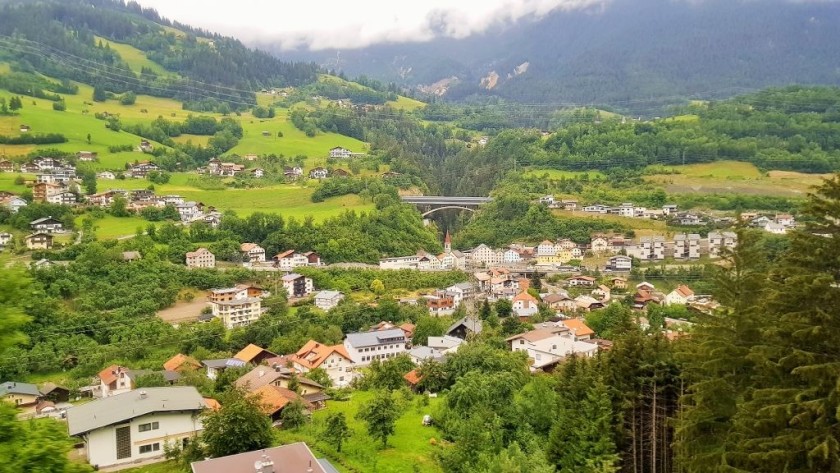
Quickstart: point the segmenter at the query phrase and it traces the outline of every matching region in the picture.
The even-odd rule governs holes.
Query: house
[[[562,208],[567,211],[576,211],[578,207],[578,200],[568,199],[566,200],[562,200],[561,203]]]
[[[307,411],[314,411],[314,406],[310,403],[301,395],[287,388],[269,384],[252,391],[251,395],[259,399],[260,409],[274,421],[279,421],[284,408],[291,403],[297,401],[302,403]]]
[[[53,246],[53,235],[48,233],[34,233],[25,237],[25,241],[27,249],[33,250],[42,249],[51,249]]]
[[[645,310],[649,304],[661,304],[663,297],[660,296],[661,293],[654,292],[652,289],[640,288],[637,285],[637,290],[633,300],[634,301],[633,308],[639,310]]]
[[[685,305],[694,300],[694,292],[687,286],[682,284],[665,296],[665,304],[668,305],[676,304],[681,305]]]
[[[272,258],[274,262],[274,266],[279,268],[284,271],[290,271],[299,266],[306,266],[309,264],[309,260],[305,255],[295,252],[295,250],[288,250],[276,255]]]
[[[564,326],[548,323],[543,323],[537,329],[510,337],[506,340],[512,352],[521,351],[527,353],[531,370],[535,371],[573,354],[588,357],[594,356],[598,350],[597,344],[575,340],[569,329]]]
[[[111,365],[98,373],[98,377],[100,381],[99,386],[99,394],[101,398],[112,396],[130,391],[134,388],[134,376],[129,369],[118,365]]]
[[[522,258],[519,252],[513,249],[509,249],[503,253],[502,261],[509,264],[522,262]]]
[[[733,232],[709,232],[708,237],[708,251],[711,258],[719,258],[724,250],[730,250],[734,249],[737,243],[737,234]]]
[[[41,171],[41,167],[34,163],[26,163],[20,166],[20,172],[25,173],[34,174],[32,173],[37,173]]]
[[[251,263],[261,263],[265,261],[265,249],[255,243],[242,243],[240,246],[240,251],[243,257],[243,261]]]
[[[465,340],[458,337],[447,335],[442,336],[429,336],[427,342],[427,346],[432,349],[443,355],[444,354],[453,353],[458,350],[459,347],[465,343]]]
[[[344,387],[350,384],[354,377],[355,364],[348,353],[344,345],[325,345],[310,339],[306,344],[291,357],[292,366],[301,372],[306,373],[317,368],[323,369],[330,378],[334,387]]]
[[[183,446],[203,429],[200,413],[206,408],[205,401],[193,386],[174,387],[159,387],[127,392],[75,406],[67,411],[67,421],[70,435],[82,438],[85,443],[85,451],[88,462],[95,467],[100,468],[153,459],[162,459],[168,443]]]
[[[610,252],[610,243],[606,236],[596,236],[591,239],[590,246],[592,253],[597,254],[605,254]]]
[[[463,282],[465,283],[460,283],[450,286],[445,289],[446,293],[452,296],[454,304],[457,306],[463,301],[473,299],[475,295],[475,287],[470,282]]]
[[[296,273],[290,273],[281,278],[283,286],[286,291],[289,298],[297,298],[306,297],[314,291],[313,280],[309,278]]]
[[[46,382],[40,390],[42,394],[43,399],[56,403],[63,402],[68,402],[70,398],[70,390],[66,387],[57,385],[51,382]]]
[[[700,256],[700,242],[701,238],[699,234],[676,234],[674,237],[674,258],[679,259],[698,259]]]
[[[433,361],[441,362],[445,360],[445,358],[442,352],[435,348],[420,345],[422,346],[413,346],[408,352],[408,355],[412,362],[419,365],[426,361],[432,360]],[[462,342],[464,340],[456,339]]]
[[[296,166],[292,167],[284,167],[284,175],[287,179],[291,180],[295,180],[299,178],[303,175],[303,171],[301,167]]]
[[[206,369],[206,374],[209,379],[214,380],[217,378],[220,373],[229,368],[234,367],[241,367],[246,365],[246,362],[236,358],[227,358],[223,359],[202,360],[202,364]]]
[[[330,149],[329,154],[329,158],[335,158],[344,159],[352,157],[352,152],[348,149],[341,147],[335,147]]]
[[[618,277],[614,277],[610,279],[610,281],[613,289],[620,289],[622,290],[627,288],[627,280],[624,278]]]
[[[772,221],[770,221],[763,227],[765,231],[769,232],[769,233],[778,235],[782,235],[787,233],[787,228],[782,225]]]
[[[254,344],[250,344],[234,355],[234,358],[242,361],[246,363],[259,364],[268,358],[277,357],[278,355]]]
[[[458,338],[465,340],[482,332],[483,324],[482,320],[471,316],[467,316],[455,322],[447,328],[445,335]]]
[[[113,172],[109,171],[103,171],[96,174],[97,179],[110,180],[115,180],[116,176]]]
[[[555,202],[555,197],[552,195],[545,195],[545,196],[539,198],[539,203],[542,204],[546,205],[550,207],[554,206]]]
[[[309,179],[323,179],[329,177],[329,172],[326,168],[320,167],[316,167],[309,172]]]
[[[664,238],[660,236],[653,237],[642,237],[638,246],[634,247],[632,255],[641,260],[663,260],[665,256]]]
[[[678,213],[678,206],[675,204],[665,204],[667,205],[663,205],[662,210],[663,214],[667,216]]]
[[[70,192],[61,192],[56,194],[52,195],[47,198],[47,203],[62,205],[67,205],[71,206],[78,203],[78,197],[76,193]]]
[[[414,369],[403,375],[403,378],[406,382],[411,390],[415,392],[419,392],[419,383],[422,381],[423,377],[419,374],[417,369]],[[421,363],[423,359],[417,358],[410,355],[411,358],[414,363],[417,364]]]
[[[9,403],[26,412],[33,412],[42,396],[42,394],[39,390],[36,385],[27,383],[13,382],[0,383],[0,399]]]
[[[686,214],[678,219],[680,225],[687,226],[695,226],[704,225],[705,223],[699,216],[692,214]]]
[[[235,176],[241,172],[245,169],[244,165],[233,163],[228,162],[224,162],[220,164],[217,172],[219,176],[227,177],[231,177]]]
[[[194,371],[201,369],[202,364],[192,357],[180,353],[167,360],[163,365],[164,370],[169,371],[183,372]]]
[[[185,256],[186,262],[186,266],[189,268],[215,268],[215,255],[207,249],[202,247],[193,252],[187,252]]]
[[[20,197],[16,196],[11,196],[0,202],[2,202],[12,213],[17,213],[20,209],[27,206],[28,204],[26,200]]]
[[[605,302],[609,300],[611,295],[611,290],[607,285],[600,285],[592,291],[592,296],[601,298],[601,302]]]
[[[79,151],[76,155],[77,159],[80,161],[89,162],[96,161],[97,159],[97,154],[96,152],[86,151]]]
[[[250,171],[253,178],[263,178],[265,174],[265,173],[264,169],[260,168],[255,168]]]
[[[629,202],[624,202],[617,208],[617,212],[619,216],[631,218],[635,217],[635,209],[634,204]]]
[[[551,309],[557,312],[563,312],[576,310],[577,306],[573,298],[572,298],[565,292],[549,294],[542,297],[544,303]]]
[[[142,152],[151,152],[153,149],[153,147],[149,140],[142,139],[140,142],[139,149]]]
[[[340,292],[336,291],[330,291],[326,290],[318,292],[315,296],[315,306],[324,311],[329,311],[335,307],[344,299],[344,295]]]
[[[596,299],[590,296],[586,295],[580,295],[574,299],[576,306],[576,310],[582,310],[588,312],[592,310],[599,309],[604,307],[604,301]]]
[[[453,314],[455,310],[454,298],[444,292],[441,292],[435,295],[428,295],[424,297],[429,314],[436,317],[447,316]]]
[[[601,204],[592,204],[594,205],[585,206],[583,209],[584,212],[596,213],[600,213],[604,214],[608,212],[609,208],[609,207],[606,206]]]
[[[632,258],[622,255],[618,255],[609,258],[607,268],[612,271],[618,271],[627,272],[632,269]]]
[[[567,328],[576,342],[577,341],[583,341],[592,339],[595,333],[589,326],[587,326],[583,320],[578,318],[574,318],[572,319],[567,319],[556,322],[560,325]]]
[[[574,276],[567,279],[567,283],[569,287],[582,286],[590,286],[588,287],[594,286],[595,282],[596,282],[596,278],[589,276]]]
[[[0,160],[0,172],[14,172],[14,163],[8,160]]]
[[[512,303],[513,313],[522,318],[528,318],[538,313],[538,302],[536,298],[524,291],[514,297]]]
[[[265,386],[270,385],[288,389],[291,378],[296,378],[300,388],[299,390],[301,395],[315,394],[323,392],[324,388],[319,384],[303,376],[299,376],[295,370],[286,367],[276,363],[272,366],[259,365],[255,367],[249,372],[237,379],[234,383],[236,387],[244,389],[250,392],[254,392]]]
[[[341,169],[337,168],[333,170],[333,176],[335,177],[346,178],[350,176],[350,174],[348,171]]]
[[[30,131],[31,129],[31,127],[27,125],[20,125],[19,130],[22,133],[26,133]]]
[[[774,219],[775,223],[776,223],[785,227],[791,227],[795,226],[795,220],[793,216],[789,214],[777,214]]]
[[[557,252],[557,248],[555,244],[549,240],[545,240],[537,246],[537,250],[536,254],[538,257],[543,256],[555,256]]]
[[[406,352],[408,341],[403,330],[398,328],[393,329],[368,332],[348,333],[344,341],[344,346],[348,355],[358,366],[365,366],[375,359],[387,359]]]
[[[13,237],[14,236],[10,233],[4,232],[0,232],[0,249],[1,249],[6,246],[12,241]]]
[[[281,473],[285,472],[296,473],[333,473],[338,471],[325,459],[317,459],[305,443],[299,442],[281,446],[233,455],[198,461],[191,464],[191,473]]]
[[[157,171],[161,168],[154,163],[147,161],[143,162],[140,162],[130,167],[128,173],[134,178],[145,178],[151,171]]]
[[[47,233],[57,233],[63,231],[63,224],[60,220],[49,217],[45,217],[30,222],[30,227],[34,232]]]

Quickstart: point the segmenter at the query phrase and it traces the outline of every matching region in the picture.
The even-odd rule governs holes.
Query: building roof
[[[243,252],[249,252],[255,249],[257,249],[261,248],[260,246],[254,243],[242,243],[240,246],[240,250]]]
[[[294,249],[291,249],[278,254],[274,256],[274,259],[282,259],[293,255],[295,251]]]
[[[63,386],[51,382],[47,382],[43,384],[41,391],[42,394],[47,395],[57,390],[69,391],[69,389]]]
[[[568,280],[579,280],[591,282],[597,281],[595,277],[579,275],[580,276],[574,276],[569,278]]]
[[[104,427],[156,412],[193,411],[200,411],[206,408],[204,400],[195,388],[191,386],[179,386],[177,387],[168,387],[146,388],[104,398],[80,405],[68,410],[67,418],[70,435],[80,435]]]
[[[477,334],[481,332],[483,327],[483,323],[481,319],[473,317],[467,316],[455,322],[447,329],[446,334],[450,334],[452,332],[457,328],[463,325],[467,330]]]
[[[179,353],[171,358],[163,364],[164,370],[171,371],[176,371],[180,368],[185,365],[195,368],[200,368],[201,364],[195,359],[189,356]]]
[[[269,384],[262,387],[252,392],[252,395],[259,397],[262,411],[267,415],[271,415],[277,412],[293,401],[298,400],[302,402],[308,409],[312,408],[311,403],[295,392],[286,388],[276,386]]]
[[[122,252],[122,259],[125,261],[130,261],[137,260],[141,259],[141,255],[140,252],[136,251],[125,251],[127,252]]]
[[[287,379],[291,377],[294,371],[282,366],[278,366],[274,368],[262,365],[256,367],[235,381],[235,386],[246,388],[250,391],[254,391],[279,379]],[[306,385],[323,390],[323,386],[305,377],[299,376],[297,377],[299,384]]]
[[[342,293],[338,291],[327,290],[323,290],[319,292],[315,295],[316,300],[320,298],[333,299],[342,296]]]
[[[524,339],[533,342],[549,338],[569,330],[565,327],[555,326],[546,326],[531,331],[516,335],[507,338],[506,341],[510,341],[518,339]]]
[[[254,465],[258,462],[272,462],[278,465],[282,465],[282,468],[274,468],[276,472],[284,471],[295,472],[307,472],[310,468],[312,473],[330,473],[318,461],[305,443],[300,442],[282,446],[211,459],[191,463],[192,473],[217,473],[254,472]]]
[[[432,336],[428,337],[427,343],[429,347],[437,349],[450,349],[459,346],[464,343],[464,340],[453,336],[445,335],[443,336]]]
[[[117,373],[120,369],[127,371],[127,369],[122,367],[118,365],[112,365],[107,367],[98,373],[98,376],[103,383],[108,384],[112,383],[118,379]]]
[[[296,273],[289,273],[281,278],[283,281],[288,282],[304,277],[300,274]]]
[[[521,292],[513,298],[513,302],[521,301],[528,302],[536,304],[538,303],[537,299],[528,293],[526,292]]]
[[[408,352],[411,357],[416,358],[422,360],[439,358],[442,354],[434,348],[428,346],[424,346],[415,346]]]
[[[694,295],[694,293],[688,286],[680,284],[674,291],[681,296],[685,298],[690,297]]]
[[[40,218],[30,222],[30,225],[35,225],[45,223],[51,223],[49,222],[61,224],[61,221],[51,217],[43,217],[45,218]]]
[[[410,385],[415,386],[422,380],[422,376],[420,376],[416,369],[414,369],[404,375],[403,377]]]
[[[213,254],[207,249],[202,247],[193,252],[187,252],[186,255],[187,258],[199,256],[205,254]]]
[[[244,366],[246,362],[236,358],[228,358],[224,359],[219,359],[203,360],[202,363],[205,366],[212,369],[222,369],[230,367],[239,367]]]
[[[543,301],[548,304],[565,301],[566,300],[571,300],[568,294],[554,293],[556,294],[549,294],[543,297]]]
[[[244,348],[237,353],[234,358],[241,360],[245,362],[251,362],[257,357],[264,353],[267,353],[274,356],[278,356],[277,355],[263,348],[253,344],[250,344]]]
[[[591,336],[595,334],[594,330],[587,326],[582,320],[578,319],[569,319],[558,322],[567,328],[575,335],[579,337],[588,335]]]
[[[365,347],[398,342],[396,343],[405,342],[405,332],[399,328],[383,330],[370,332],[348,333],[345,339],[354,347]]]
[[[353,362],[343,345],[325,345],[314,340],[309,340],[301,349],[296,352],[293,360],[298,363],[310,369],[318,368],[331,354],[335,353]]]
[[[0,385],[0,396],[4,396],[8,394],[17,394],[30,395],[40,397],[41,393],[38,389],[36,385],[27,383],[13,382],[6,382],[1,384]]]

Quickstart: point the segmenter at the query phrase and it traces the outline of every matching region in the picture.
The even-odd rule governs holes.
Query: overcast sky
[[[246,42],[275,42],[287,48],[307,46],[313,49],[336,48],[357,48],[381,42],[408,41],[423,41],[438,36],[464,37],[484,30],[495,23],[542,16],[556,9],[573,9],[595,7],[611,0],[349,0],[309,0],[297,1],[265,0],[138,0],[141,5],[157,9],[164,17],[194,26],[236,37]]]

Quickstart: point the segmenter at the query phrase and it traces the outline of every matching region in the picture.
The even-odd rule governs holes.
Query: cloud
[[[486,30],[494,25],[512,23],[527,18],[540,18],[554,11],[583,9],[606,4],[612,0],[458,0],[357,0],[353,2],[342,0],[310,0],[299,2],[286,2],[270,0],[138,0],[141,5],[157,9],[163,16],[183,23],[236,37],[247,43],[267,44],[272,43],[286,49],[306,47],[312,49],[342,48],[349,49],[387,42],[419,42],[441,37],[463,38]]]

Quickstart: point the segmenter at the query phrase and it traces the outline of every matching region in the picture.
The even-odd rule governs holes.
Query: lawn
[[[410,473],[421,470],[425,473],[436,473],[442,471],[431,455],[436,447],[432,444],[431,439],[440,439],[440,433],[434,428],[422,426],[422,415],[431,413],[434,407],[441,402],[441,398],[430,399],[430,406],[418,407],[419,395],[406,406],[403,414],[396,422],[395,433],[388,441],[388,448],[383,449],[367,435],[364,423],[354,418],[361,404],[373,397],[373,392],[355,391],[349,401],[328,401],[327,408],[314,413],[312,424],[296,432],[279,431],[278,435],[282,444],[301,440],[323,453],[338,468],[349,466],[353,467],[358,471],[375,471],[379,473]],[[342,448],[341,459],[329,454],[335,450],[331,446],[319,440],[325,419],[331,412],[343,412],[352,431],[353,435]]]
[[[16,193],[20,193],[26,189],[26,185],[19,185],[14,182],[19,176],[23,176],[26,180],[33,180],[36,176],[32,174],[6,173],[0,173],[0,191],[6,191]]]
[[[115,239],[120,237],[129,236],[136,234],[138,228],[146,229],[151,222],[145,220],[139,217],[116,217],[108,215],[100,219],[95,219],[96,235],[99,239]],[[84,216],[80,216],[75,219],[76,228],[81,230]]]
[[[134,72],[139,73],[144,66],[160,76],[174,76],[175,74],[165,69],[160,65],[149,59],[144,52],[130,45],[121,43],[114,42],[103,37],[95,36],[97,42],[101,41],[103,45],[107,44],[110,48],[119,54],[121,58],[125,61]]]
[[[524,174],[525,177],[534,177],[543,178],[547,175],[548,179],[554,180],[578,178],[584,175],[588,175],[590,179],[595,177],[603,178],[604,176],[601,172],[596,170],[586,171],[570,171],[554,169],[543,169],[537,168],[535,169],[528,169]]]
[[[389,101],[385,104],[395,109],[400,110],[411,111],[423,108],[426,104],[420,101],[410,98],[402,96],[398,96],[398,99],[395,101]]]

